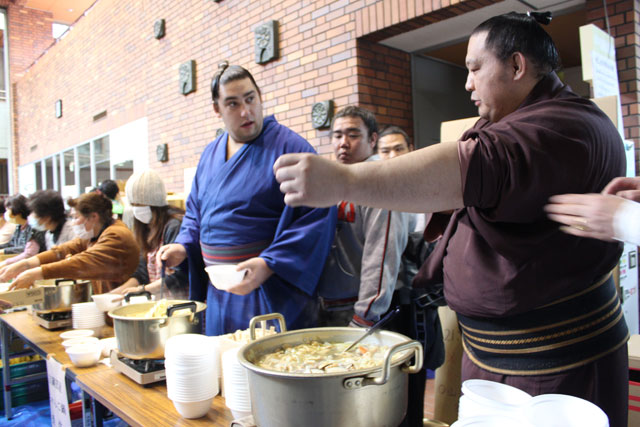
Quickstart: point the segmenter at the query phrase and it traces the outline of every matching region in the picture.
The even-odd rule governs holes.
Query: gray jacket
[[[354,309],[355,315],[354,320],[359,324],[357,317],[368,322],[374,322],[389,309],[400,267],[402,254],[406,246],[409,232],[407,214],[399,212],[354,205],[348,202],[341,202],[338,206],[338,221],[335,238],[318,285],[318,293],[327,311]]]

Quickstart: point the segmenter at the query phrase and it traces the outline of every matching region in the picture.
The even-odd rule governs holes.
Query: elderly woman
[[[0,282],[15,278],[10,289],[17,289],[31,287],[35,280],[59,278],[91,280],[94,294],[108,292],[131,276],[138,266],[139,248],[132,233],[121,221],[112,219],[111,202],[104,196],[95,192],[81,195],[76,199],[72,199],[68,203],[71,208],[72,223],[76,238],[33,257],[0,269]]]
[[[132,291],[146,290],[152,293],[159,293],[161,282],[161,265],[156,262],[156,254],[159,247],[165,244],[173,243],[180,230],[181,222],[184,212],[179,209],[169,206],[166,196],[165,186],[160,176],[152,170],[147,170],[132,175],[127,182],[125,189],[126,196],[132,207],[134,219],[133,229],[136,239],[142,250],[138,268],[131,278],[111,292],[123,294]],[[186,260],[166,276],[164,291],[171,297],[177,299],[186,299],[188,295],[188,266]]]
[[[45,249],[45,241],[44,232],[33,229],[28,222],[28,218],[31,212],[26,198],[20,193],[9,198],[5,203],[5,219],[9,222],[15,224],[15,231],[9,242],[0,246],[0,253],[5,254],[17,254],[17,256],[4,261],[0,263],[0,267],[4,267],[7,264],[21,260],[35,255]]]

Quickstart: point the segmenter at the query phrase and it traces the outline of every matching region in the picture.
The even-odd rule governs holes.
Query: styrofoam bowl
[[[609,422],[608,417],[600,407],[586,400],[573,396],[561,394],[544,394],[533,397],[523,410],[524,418],[533,424],[548,427],[609,427]]]
[[[192,419],[200,418],[206,415],[211,407],[211,404],[213,397],[207,399],[195,402],[187,402],[173,401],[175,407],[177,411],[181,416],[185,418]]]
[[[98,310],[102,312],[106,312],[119,307],[122,303],[124,296],[117,294],[105,293],[103,294],[92,295],[92,298],[96,305]]]
[[[215,287],[221,290],[226,290],[242,281],[247,270],[245,269],[236,272],[237,264],[219,264],[206,267],[205,270],[208,274],[211,282]]]
[[[86,337],[74,338],[62,341],[62,346],[66,349],[75,345],[91,344],[95,344],[99,343],[99,339],[96,337],[91,336],[93,337]]]
[[[84,344],[72,346],[66,349],[66,351],[73,364],[78,367],[89,367],[95,365],[98,361],[100,357],[102,348],[99,343],[94,344]]]
[[[70,339],[75,338],[89,337],[94,335],[95,333],[93,330],[89,329],[76,329],[74,330],[65,331],[59,335],[61,339],[66,340]]]

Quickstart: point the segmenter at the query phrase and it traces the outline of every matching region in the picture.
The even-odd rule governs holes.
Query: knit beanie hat
[[[159,174],[152,170],[146,170],[146,171],[134,173],[128,180],[125,187],[125,192],[128,199],[129,203],[150,206],[164,206],[168,205],[165,186]]]

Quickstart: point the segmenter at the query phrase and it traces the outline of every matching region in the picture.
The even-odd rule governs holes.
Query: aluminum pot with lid
[[[242,347],[238,354],[239,362],[247,368],[253,415],[257,425],[262,427],[327,426],[397,426],[405,416],[408,397],[408,374],[420,372],[423,361],[423,350],[420,343],[398,333],[380,330],[366,338],[364,344],[389,346],[382,367],[335,373],[308,374],[280,372],[259,367],[254,363],[260,356],[280,350],[284,346],[293,346],[311,341],[342,342],[353,342],[365,332],[362,328],[338,327],[314,328],[285,332],[284,319],[278,313],[252,318],[250,326],[251,337],[255,337],[255,324],[259,321],[277,318],[283,333],[262,338]],[[413,366],[408,364],[415,355]]]
[[[151,310],[158,302],[151,302],[132,304],[113,309],[107,313],[113,320],[113,325],[119,353],[125,357],[133,359],[164,359],[164,350],[166,342],[171,336],[188,333],[202,334],[203,317],[206,304],[197,301],[175,300],[167,300],[167,315],[155,317],[135,317]],[[185,313],[188,308],[189,312]]]
[[[71,311],[73,304],[86,302],[90,302],[91,292],[91,281],[78,281],[70,279],[57,279],[53,280],[35,281],[34,286],[44,288],[44,302],[33,305],[34,311],[38,313],[47,313],[54,312]]]

